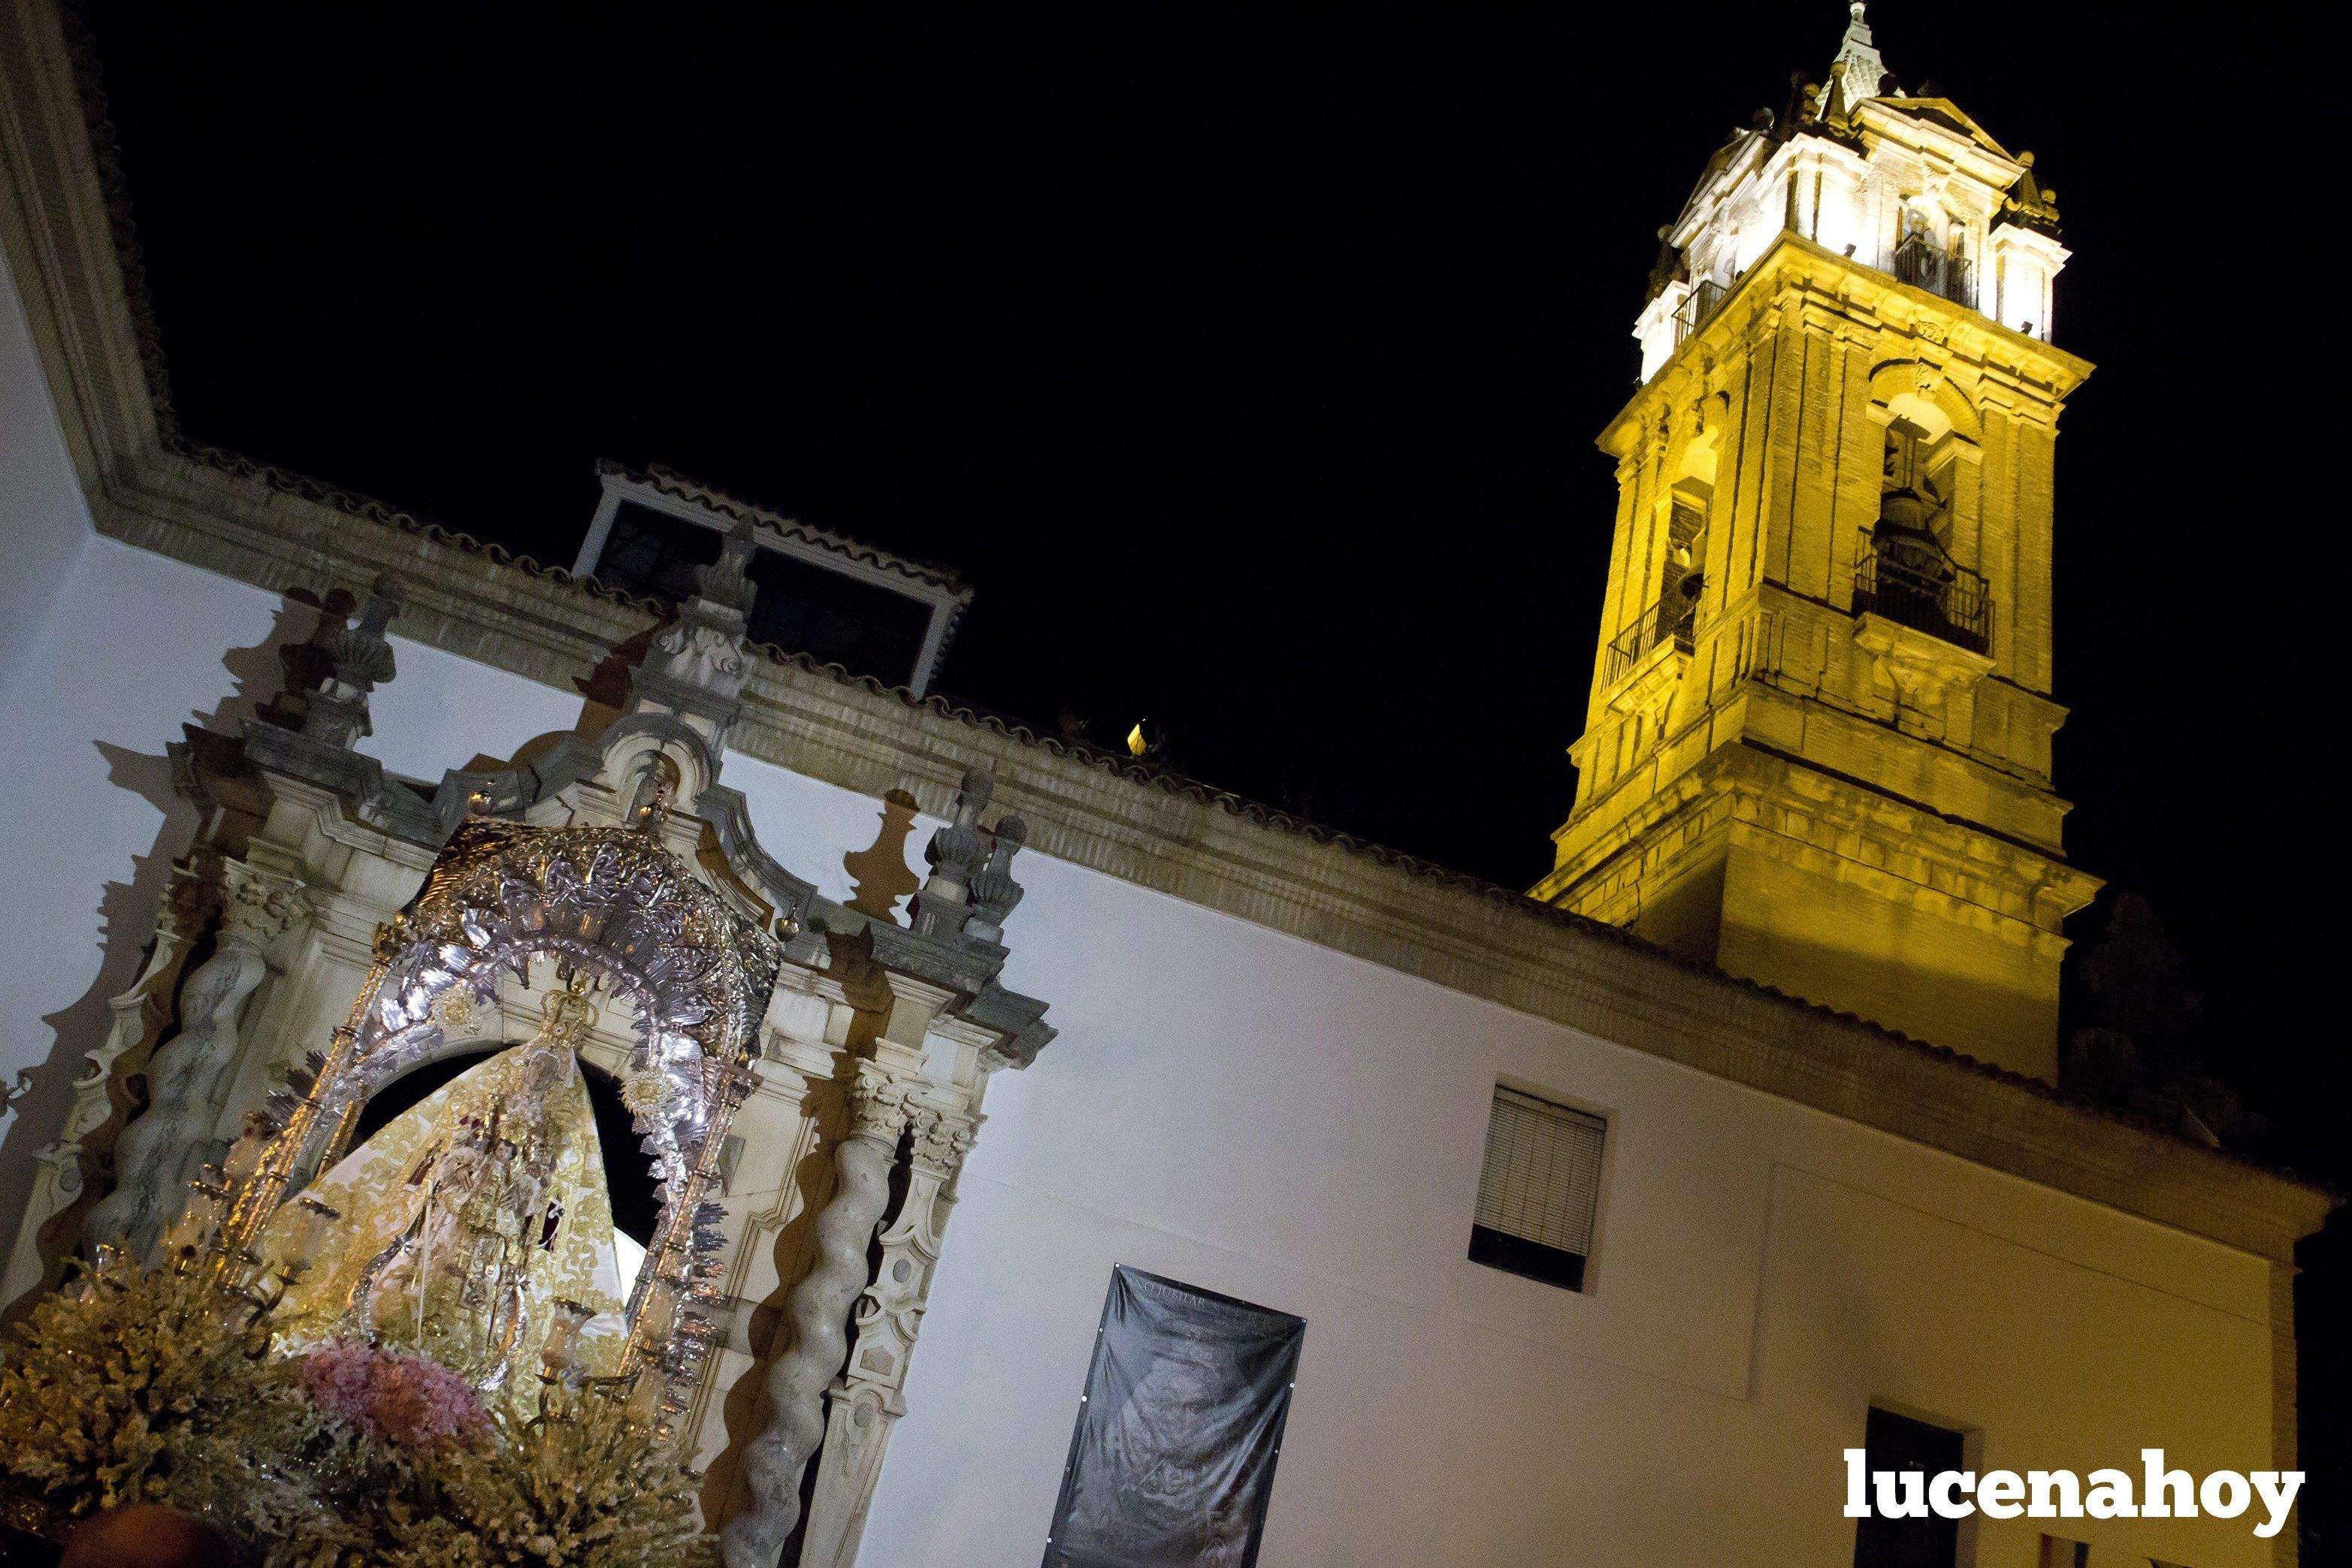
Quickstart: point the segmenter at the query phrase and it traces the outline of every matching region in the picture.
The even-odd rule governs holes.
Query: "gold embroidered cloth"
[[[275,1312],[289,1349],[349,1337],[425,1354],[487,1390],[536,1401],[542,1352],[566,1302],[587,1310],[577,1341],[576,1364],[590,1376],[614,1373],[625,1340],[625,1297],[604,1172],[584,1080],[571,1052],[535,1129],[506,1125],[508,1134],[545,1138],[550,1175],[525,1211],[502,1201],[499,1183],[485,1181],[469,1196],[447,1185],[448,1152],[470,1129],[497,1128],[520,1101],[527,1047],[513,1047],[467,1070],[388,1124],[315,1182],[305,1193],[339,1214]],[[297,1204],[289,1203],[264,1230],[259,1251],[278,1262],[303,1232]]]

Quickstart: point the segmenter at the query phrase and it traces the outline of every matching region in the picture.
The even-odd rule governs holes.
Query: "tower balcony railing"
[[[1602,687],[1616,686],[1652,649],[1670,640],[1681,653],[1688,653],[1693,646],[1696,605],[1677,594],[1652,604],[1641,616],[1606,646],[1602,666]]]
[[[1917,287],[1967,308],[1975,308],[1976,292],[1973,264],[1968,257],[1947,250],[1924,235],[1913,235],[1901,241],[1895,250],[1893,273],[1899,281]]]
[[[1985,578],[1947,560],[1931,569],[1885,549],[1874,549],[1863,558],[1858,567],[1853,597],[1855,614],[1871,613],[1982,655],[1989,650],[1992,628],[1992,603]]]
[[[1702,279],[1692,287],[1690,292],[1675,316],[1675,344],[1678,347],[1703,326],[1719,307],[1730,291],[1728,286],[1711,279]]]

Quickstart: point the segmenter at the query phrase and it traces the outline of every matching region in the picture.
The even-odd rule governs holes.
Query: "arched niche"
[[[1695,632],[1700,600],[1705,591],[1709,533],[1724,426],[1719,423],[1700,423],[1667,465],[1659,502],[1658,602],[1664,628],[1686,647]]]
[[[1716,484],[1719,465],[1722,428],[1719,423],[1706,425],[1695,431],[1677,451],[1665,474],[1668,489],[1710,493]]]
[[[1921,361],[1907,359],[1885,361],[1873,368],[1869,415],[1882,426],[1898,420],[1916,427],[1935,444],[1955,435],[1971,450],[1981,442],[1982,427],[1979,411],[1971,400],[1941,368]]]
[[[580,1064],[588,1091],[614,1226],[643,1249],[658,1229],[661,1186],[625,1103],[620,1077],[583,1057]],[[378,1087],[358,1110],[342,1146],[357,1147],[398,1116],[467,1070],[518,1043],[508,1040],[473,1039],[457,1042]]]
[[[647,805],[657,791],[685,809],[692,810],[716,780],[719,762],[704,737],[689,727],[666,715],[637,715],[616,722],[603,737],[603,773],[619,787],[626,810],[632,814]]]
[[[729,1123],[752,1082],[750,1064],[783,956],[779,943],[673,856],[652,831],[594,826],[547,827],[475,818],[456,829],[412,902],[379,932],[375,958],[348,1019],[325,1054],[294,1071],[273,1113],[278,1123],[234,1203],[224,1238],[233,1253],[250,1245],[280,1203],[312,1176],[362,1104],[404,1073],[450,1053],[450,1018],[490,1000],[502,970],[528,985],[533,962],[550,961],[589,979],[628,1008],[636,1036],[626,1068],[628,1101],[660,1192],[659,1221],[627,1306],[630,1342],[624,1370],[653,1359],[676,1388],[689,1385],[715,1329],[694,1310],[709,1306],[694,1257],[718,1245],[716,1206],[702,1205]]]

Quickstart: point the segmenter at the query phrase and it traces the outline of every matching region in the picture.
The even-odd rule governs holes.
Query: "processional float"
[[[46,1385],[0,1348],[0,1437],[20,1425],[40,1444],[73,1423],[66,1385],[121,1404],[121,1382],[90,1377],[70,1312],[106,1292],[184,1319],[189,1301],[324,1385],[352,1373],[351,1346],[368,1346],[536,1434],[594,1427],[604,1448],[572,1453],[583,1488],[624,1467],[679,1525],[639,1531],[765,1568],[798,1530],[803,1568],[850,1563],[890,1432],[954,1184],[992,1072],[1026,1064],[1053,1035],[1041,1003],[999,986],[1021,821],[981,822],[990,779],[963,768],[905,920],[885,900],[835,904],[760,849],[742,794],[717,781],[755,659],[748,645],[750,528],[739,526],[629,676],[628,695],[592,739],[572,735],[503,770],[449,772],[436,790],[394,779],[358,750],[373,687],[390,677],[398,583],[380,581],[351,626],[333,615],[288,664],[315,672],[233,737],[193,730],[174,754],[180,787],[206,823],[159,918],[158,940],[81,1080],[6,1260],[8,1298],[52,1303]],[[592,1037],[645,1155],[658,1203],[642,1265],[620,1268],[579,1051]],[[415,1068],[476,1051],[537,983],[541,1024],[362,1136],[369,1100]],[[797,1150],[831,1149],[831,1196],[817,1188],[814,1256],[782,1276],[772,1240],[801,1213]],[[283,1490],[325,1437],[224,1459],[250,1490]],[[696,1440],[717,1445],[741,1484],[714,1518],[697,1511]],[[53,1486],[58,1470],[0,1458],[0,1480]],[[791,1325],[765,1346],[746,1341],[754,1310]],[[415,1562],[373,1541],[337,1562]],[[488,1562],[536,1562],[545,1541],[530,1535]],[[711,1412],[741,1397],[756,1418],[717,1430]],[[764,1175],[734,1191],[729,1161],[746,1151]],[[79,1249],[85,1282],[46,1297]],[[327,1512],[354,1501],[348,1453]],[[606,1014],[634,1026],[625,1046],[593,1026]],[[113,1493],[91,1481],[74,1507],[108,1506]],[[157,1092],[123,1116],[134,1073]],[[201,940],[205,908],[219,911],[211,956]],[[256,992],[265,969],[302,982]],[[415,889],[389,915],[377,890]],[[728,1136],[747,1104],[757,1111],[746,1138]],[[622,1553],[596,1563],[699,1560]],[[265,1093],[267,1062],[295,1062]]]
[[[201,1254],[203,1269],[246,1295],[279,1299],[343,1216],[323,1203],[294,1204],[291,1228],[273,1224],[311,1176],[337,1164],[369,1094],[436,1052],[450,1023],[492,1003],[502,971],[527,986],[535,959],[556,964],[578,1009],[596,991],[633,1007],[637,1035],[623,1092],[658,1181],[659,1221],[626,1300],[623,1352],[604,1377],[626,1387],[648,1417],[663,1423],[685,1410],[714,1335],[715,1273],[705,1262],[723,1247],[720,1207],[705,1201],[730,1124],[754,1081],[750,1063],[782,956],[779,943],[702,885],[648,831],[468,821],[454,833],[413,904],[380,933],[375,958],[345,1023],[273,1093],[224,1162],[200,1183],[174,1239]],[[500,1168],[504,1152],[523,1147],[534,1129],[513,1128],[520,1137],[484,1137],[478,1179],[510,1185],[545,1174]],[[570,1380],[580,1375],[577,1333],[557,1333],[543,1375]],[[542,1035],[571,1050],[560,999]],[[574,1217],[534,1212],[521,1217],[552,1232]],[[536,1303],[562,1325],[562,1301]],[[484,1367],[482,1376],[503,1385],[505,1367]],[[473,1260],[450,1248],[444,1268]]]

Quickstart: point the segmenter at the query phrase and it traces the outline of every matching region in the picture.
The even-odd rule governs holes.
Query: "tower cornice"
[[[2095,368],[2088,360],[1828,248],[1792,231],[1783,231],[1659,371],[1639,388],[1599,435],[1598,445],[1622,460],[1637,449],[1643,431],[1660,416],[1706,395],[1707,371],[1769,319],[1812,305],[1857,334],[1936,343],[1939,352],[2003,386],[2012,404],[2042,404],[2051,419]]]

